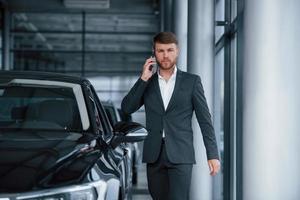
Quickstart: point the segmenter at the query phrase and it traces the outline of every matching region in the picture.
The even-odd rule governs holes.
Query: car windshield
[[[12,85],[0,86],[0,129],[29,129],[52,130],[59,130],[81,132],[82,130],[82,125],[78,108],[72,88],[55,86],[23,85]]]

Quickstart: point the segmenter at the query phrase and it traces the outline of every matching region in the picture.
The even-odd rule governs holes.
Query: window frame
[[[224,134],[224,151],[223,180],[223,188],[222,199],[242,199],[242,121],[241,117],[242,109],[242,101],[241,97],[242,89],[242,69],[239,67],[242,59],[238,53],[241,48],[241,36],[243,13],[243,4],[244,0],[225,0],[225,17],[224,21],[216,21],[216,26],[224,26],[225,30],[224,33],[215,44],[215,56],[224,48],[224,108],[223,112],[224,116],[223,118]],[[236,43],[231,42],[236,38]],[[236,5],[236,9],[232,7]]]

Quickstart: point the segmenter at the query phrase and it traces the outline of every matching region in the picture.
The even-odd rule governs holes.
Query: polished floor
[[[132,200],[152,200],[152,199],[149,194],[147,186],[146,169],[146,164],[144,163],[142,164],[140,164],[138,168],[138,181],[137,185],[133,187],[133,193]]]

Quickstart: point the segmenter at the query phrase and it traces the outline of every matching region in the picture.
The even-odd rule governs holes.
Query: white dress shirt
[[[159,69],[158,72],[158,78],[160,90],[164,106],[165,110],[167,109],[169,103],[174,90],[176,79],[177,71],[177,67],[175,66],[173,73],[167,82],[159,73]],[[162,137],[164,138],[165,137],[165,133],[163,129],[163,133]]]

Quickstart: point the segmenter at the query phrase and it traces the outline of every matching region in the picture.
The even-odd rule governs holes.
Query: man
[[[146,118],[146,127],[149,133],[144,142],[143,161],[147,163],[147,171],[148,187],[151,195],[154,200],[181,200],[188,199],[191,179],[192,166],[195,162],[193,142],[193,133],[191,123],[193,112],[195,111],[198,122],[202,131],[211,176],[216,175],[220,168],[219,156],[214,132],[209,111],[200,78],[199,76],[180,71],[176,66],[176,62],[179,51],[176,36],[170,32],[160,32],[153,39],[153,49],[155,57],[147,59],[143,67],[142,75],[137,81],[123,100],[121,107],[124,112],[130,114],[136,111],[143,105],[145,106]],[[159,68],[157,72],[153,73],[152,66],[157,63]]]

